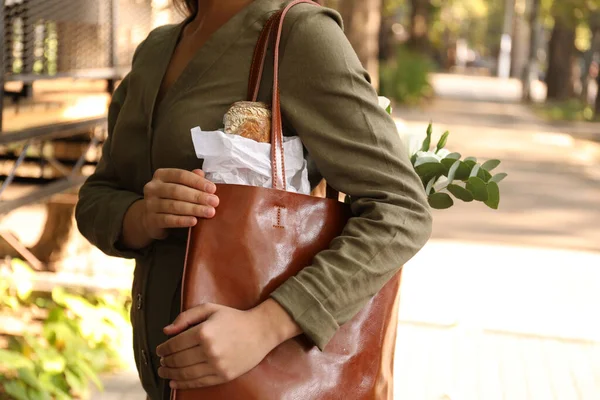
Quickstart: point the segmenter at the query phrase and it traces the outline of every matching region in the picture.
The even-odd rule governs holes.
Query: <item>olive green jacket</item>
[[[353,216],[341,235],[304,270],[271,294],[292,316],[319,348],[323,349],[342,323],[350,319],[429,239],[431,228],[431,216],[420,180],[412,168],[393,121],[378,104],[377,95],[355,53],[343,33],[339,15],[329,9],[300,4],[290,12],[284,27],[280,71],[281,99],[286,135],[300,135],[311,161],[311,181],[316,185],[323,175],[335,189],[353,196]],[[136,359],[142,382],[151,399],[160,399],[165,388],[157,374],[159,364],[154,348],[166,339],[162,329],[178,315],[181,280],[185,254],[187,230],[174,230],[169,238],[140,251],[132,251],[118,247],[124,216],[128,208],[143,197],[143,188],[158,168],[197,169],[203,164],[196,158],[189,130],[198,125],[207,131],[222,128],[223,116],[233,102],[245,99],[252,54],[259,34],[266,20],[288,0],[256,0],[220,28],[198,52],[178,80],[165,95],[160,104],[156,104],[157,93],[184,24],[159,27],[136,50],[131,71],[115,92],[109,111],[109,135],[96,171],[81,188],[76,214],[79,228],[85,237],[107,254],[136,259],[133,294],[132,318]],[[261,91],[261,100],[269,100],[273,67],[267,65]]]

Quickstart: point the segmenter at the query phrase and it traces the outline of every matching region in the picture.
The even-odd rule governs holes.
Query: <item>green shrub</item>
[[[380,91],[382,95],[390,98],[401,104],[414,105],[429,97],[434,93],[428,77],[434,68],[433,62],[425,56],[404,47],[398,47],[396,59],[386,63],[382,63],[380,67]]]
[[[41,324],[41,331],[34,334],[30,332],[8,337],[7,345],[0,349],[0,399],[32,400],[41,399],[63,399],[84,398],[88,395],[90,381],[102,388],[97,373],[117,369],[123,366],[124,361],[120,355],[131,337],[131,328],[128,320],[129,294],[95,294],[69,293],[61,288],[55,288],[51,294],[32,293],[31,280],[27,278],[33,273],[26,264],[18,260],[13,260],[9,278],[2,276],[0,282],[0,315],[29,321],[31,315],[42,315],[41,322],[38,317],[31,319],[31,324]]]
[[[585,103],[578,99],[571,99],[560,102],[549,102],[541,104],[537,104],[533,106],[537,113],[543,117],[552,121],[594,121],[594,111],[592,106]]]

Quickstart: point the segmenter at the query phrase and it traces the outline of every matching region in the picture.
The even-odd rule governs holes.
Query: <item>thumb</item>
[[[186,330],[191,327],[201,323],[205,321],[219,309],[218,305],[207,303],[192,308],[182,313],[169,325],[164,328],[164,333],[170,336],[176,335]]]

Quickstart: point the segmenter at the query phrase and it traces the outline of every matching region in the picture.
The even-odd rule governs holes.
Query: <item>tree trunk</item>
[[[410,35],[407,45],[411,49],[426,54],[430,54],[431,48],[431,44],[429,38],[429,29],[432,17],[432,9],[431,0],[411,0],[411,6]]]
[[[531,3],[533,0],[522,0],[516,3],[515,9],[512,35],[513,39],[512,44],[511,71],[511,77],[521,79],[526,69],[529,58],[531,41],[532,29],[529,29],[526,13],[526,4]]]
[[[595,110],[595,118],[598,120],[600,120],[600,72],[597,77],[597,87],[598,87],[596,99]]]
[[[584,70],[582,76],[582,91],[581,98],[584,103],[593,105],[594,99],[590,98],[589,87],[590,81],[594,78],[590,75],[592,64],[597,53],[600,51],[600,12],[596,11],[590,15],[589,26],[592,33],[592,39],[590,49],[585,55],[585,59]]]
[[[363,65],[371,77],[373,86],[378,89],[379,83],[379,35],[381,24],[381,20],[382,0],[345,0],[340,3],[339,10],[344,20],[345,30],[347,36]]]
[[[529,55],[527,64],[523,76],[523,100],[527,102],[531,102],[531,86],[538,71],[538,59],[537,55],[539,36],[539,19],[541,0],[532,0],[530,13],[529,16],[530,40]]]
[[[379,61],[386,61],[394,57],[394,47],[392,44],[392,39],[393,37],[392,26],[395,20],[391,17],[382,17],[380,30],[379,37]]]
[[[575,52],[575,26],[564,22],[560,18],[556,18],[549,45],[549,65],[546,80],[548,91],[547,100],[566,100],[572,97],[574,93],[573,82],[573,63]]]

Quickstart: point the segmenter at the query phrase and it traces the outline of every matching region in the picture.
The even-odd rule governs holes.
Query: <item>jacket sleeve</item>
[[[410,163],[407,151],[400,138],[393,120],[378,104],[377,94],[369,82],[369,78],[342,30],[339,15],[327,9],[310,6],[297,6],[302,10],[289,28],[280,67],[280,86],[282,112],[287,122],[300,137],[319,170],[330,186],[353,197],[352,209],[354,217],[347,224],[342,234],[331,243],[330,249],[315,256],[313,263],[273,292],[271,297],[280,303],[320,349],[324,348],[341,325],[353,317],[424,245],[431,235],[432,217],[421,182]]]
[[[79,198],[76,208],[76,219],[79,230],[90,242],[108,255],[125,258],[136,258],[142,255],[144,251],[134,251],[121,248],[118,244],[122,231],[123,220],[126,212],[133,203],[144,198],[139,194],[121,187],[117,172],[111,160],[110,151],[112,134],[122,106],[127,95],[129,76],[127,74],[114,93],[108,110],[108,136],[103,146],[102,155],[94,173],[88,178],[79,191]]]

